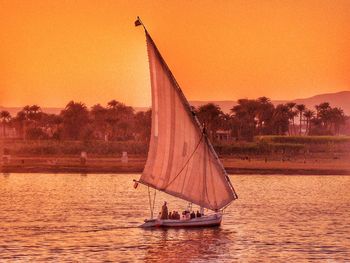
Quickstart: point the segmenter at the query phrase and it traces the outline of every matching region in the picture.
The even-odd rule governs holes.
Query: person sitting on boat
[[[190,218],[193,219],[197,216],[196,215],[194,211],[193,210],[190,214]]]
[[[180,215],[176,210],[176,219],[179,220],[180,220]]]
[[[172,215],[173,213],[172,219],[176,220],[178,216],[177,213],[178,215],[177,211],[173,211]]]
[[[168,215],[168,219],[173,219],[173,215],[171,211],[170,211]]]
[[[186,210],[182,212],[183,217],[182,215],[182,217],[184,220],[189,219],[189,211]]]
[[[197,219],[199,217],[201,217],[201,213],[197,210],[196,215]]]
[[[168,211],[167,202],[165,201],[162,207],[161,218],[162,219],[168,219]]]

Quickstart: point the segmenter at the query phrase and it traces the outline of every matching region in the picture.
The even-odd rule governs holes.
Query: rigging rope
[[[148,190],[149,203],[151,215],[151,219],[153,219],[153,214],[152,205],[150,191],[149,185],[147,188]]]
[[[156,189],[154,189],[154,193],[153,202],[152,209],[152,213],[153,215],[155,205],[156,193]]]
[[[155,204],[156,194],[156,189],[155,189],[153,197],[153,203],[151,197],[150,188],[151,187],[147,186],[148,191],[149,203],[151,215],[151,219],[153,219],[154,211]]]
[[[192,158],[194,154],[197,150],[204,136],[204,132],[203,132],[200,139],[197,144],[194,150],[191,154],[186,162],[175,177],[162,189],[165,189],[166,188],[174,182],[177,177],[181,174],[184,169],[188,164],[189,162]]]
[[[205,185],[204,189],[207,201],[208,201],[208,205],[209,204],[211,205],[211,204],[208,193],[207,182],[207,178],[208,180],[207,176],[208,176],[206,172],[204,178]],[[209,167],[210,173],[213,179],[212,169],[211,165],[209,162]],[[206,153],[209,155],[209,148],[208,146]],[[213,189],[214,193],[214,199],[215,197],[215,188]],[[212,211],[213,210],[212,205],[211,207]],[[216,205],[216,201],[215,199],[215,203]]]

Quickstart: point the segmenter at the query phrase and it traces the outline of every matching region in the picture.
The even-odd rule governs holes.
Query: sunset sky
[[[0,0],[0,106],[22,106],[28,104],[38,104],[42,106],[62,107],[72,100],[85,102],[89,106],[98,103],[106,104],[112,98],[133,106],[150,106],[150,87],[145,38],[141,28],[132,26],[137,15],[141,17],[188,98],[192,100],[232,100],[244,97],[255,98],[263,95],[276,99],[291,99],[310,96],[320,93],[350,90],[350,0],[263,1],[259,0],[205,1],[94,1]]]

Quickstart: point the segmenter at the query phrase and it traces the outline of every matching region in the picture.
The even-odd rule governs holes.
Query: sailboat
[[[145,32],[150,73],[152,96],[152,120],[149,150],[145,167],[139,180],[134,180],[136,189],[139,183],[148,187],[149,202],[151,213],[151,218],[145,220],[141,227],[200,227],[216,226],[221,225],[224,209],[232,203],[238,197],[226,171],[219,159],[209,139],[205,128],[199,121],[193,109],[188,102],[179,85],[140,18],[136,19],[135,26],[142,26]],[[153,217],[156,191],[161,191],[213,212],[191,219],[161,219]],[[152,202],[151,188],[155,190]]]

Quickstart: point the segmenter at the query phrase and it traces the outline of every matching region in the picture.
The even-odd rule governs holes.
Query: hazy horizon
[[[0,80],[0,105],[16,105],[35,104],[48,106],[63,105],[69,100],[82,101],[89,105],[106,101],[110,98],[117,98],[129,105],[150,105],[150,87],[148,63],[143,30],[132,25],[137,15],[141,17],[189,100],[221,100],[265,96],[278,100],[287,100],[306,97],[319,93],[327,93],[349,89],[350,77],[348,73],[350,57],[350,1],[275,1],[269,2],[253,1],[205,2],[201,1],[171,2],[158,2],[154,4],[147,1],[101,1],[50,2],[41,0],[27,1],[13,1],[1,2],[0,14],[3,20],[0,26],[0,69],[2,73]]]
[[[347,92],[350,92],[350,90],[343,90],[335,92],[329,93],[315,94],[309,97],[305,97],[301,98],[302,97],[291,99],[286,99],[280,98],[282,99],[269,98],[273,102],[295,101],[300,100],[309,99],[313,98],[317,96],[330,95]],[[240,99],[256,99],[259,97],[243,97],[241,98],[231,99],[213,100],[215,99],[209,100],[211,99],[205,100],[196,100],[198,99],[189,100],[189,102],[199,103],[204,102],[202,103],[219,102],[235,102]],[[91,107],[97,104],[106,105],[110,101],[114,99],[122,103],[124,103],[123,101],[119,101],[118,98],[110,98],[110,99],[104,102],[97,102],[94,104],[86,104],[84,101],[76,100],[74,100],[73,101],[85,103],[87,107]],[[57,105],[49,106],[40,104],[39,106],[42,108],[47,108],[60,109],[64,108],[69,101],[73,99],[69,100],[64,104],[62,105]],[[26,105],[32,105],[30,104],[16,105],[12,105],[0,104],[0,107],[5,108],[20,108]],[[127,105],[136,108],[149,108],[151,107],[150,103],[149,105],[132,105],[125,103]]]

